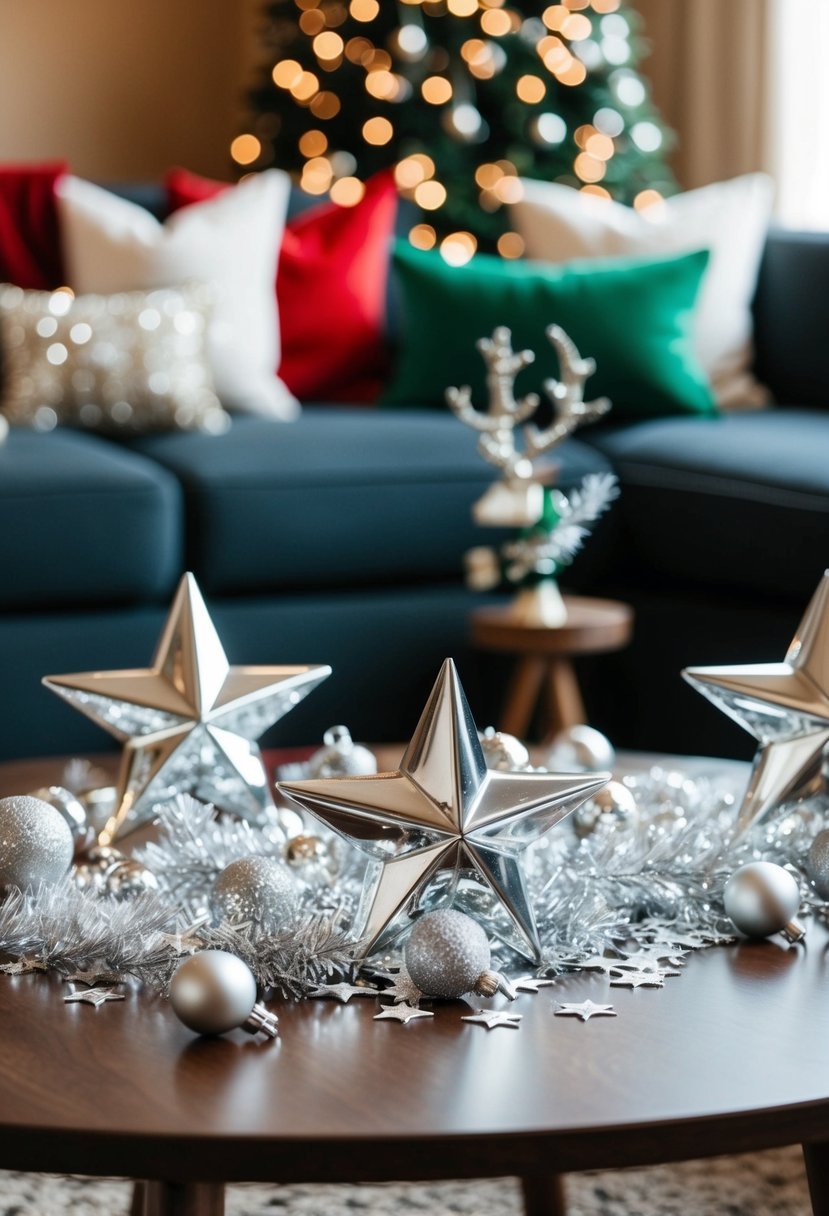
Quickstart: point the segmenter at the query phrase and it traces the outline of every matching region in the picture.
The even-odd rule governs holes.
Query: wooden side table
[[[471,635],[473,644],[482,650],[511,653],[519,656],[499,725],[504,732],[525,740],[536,708],[542,699],[547,739],[565,727],[586,722],[586,713],[572,662],[574,656],[615,651],[627,645],[632,635],[633,612],[630,606],[619,601],[588,597],[564,596],[568,618],[563,626],[551,627],[524,624],[511,617],[509,607],[483,607],[474,611],[471,617]]]

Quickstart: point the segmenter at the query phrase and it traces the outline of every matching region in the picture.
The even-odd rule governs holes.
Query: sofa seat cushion
[[[171,475],[142,456],[95,436],[59,429],[47,435],[13,427],[5,444],[0,445],[0,567],[5,572],[0,584],[0,610],[26,608],[147,602],[167,596],[175,586],[183,559],[183,511],[180,489]]]
[[[590,440],[608,457],[620,477],[622,493],[618,505],[631,553],[657,578],[758,592],[783,600],[807,601],[829,559],[829,413],[786,408],[733,414],[715,419],[662,419],[593,433]]]
[[[459,579],[464,551],[493,537],[473,524],[470,509],[495,474],[476,452],[476,436],[448,413],[410,409],[387,412],[351,407],[306,407],[298,421],[285,426],[268,420],[237,417],[228,433],[220,436],[161,434],[139,438],[133,447],[174,472],[185,489],[188,517],[188,562],[207,594],[233,594],[275,589],[332,588],[406,581]],[[561,485],[565,488],[586,473],[609,468],[604,457],[578,440],[563,445]]]

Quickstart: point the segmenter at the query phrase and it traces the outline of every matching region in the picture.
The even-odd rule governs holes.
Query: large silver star
[[[797,797],[818,771],[829,736],[829,570],[822,579],[797,630],[783,662],[734,666],[691,668],[683,672],[684,679],[757,739],[760,745],[738,816],[738,829],[743,832],[772,813],[781,804]]]
[[[108,844],[152,819],[154,806],[184,792],[254,822],[274,804],[261,754],[255,740],[330,674],[330,666],[230,666],[193,575],[187,573],[181,580],[151,668],[45,677],[44,684],[123,743],[116,808],[98,840]]]
[[[447,880],[438,891],[430,891],[437,903],[463,908],[522,954],[538,961],[541,944],[518,855],[606,783],[610,774],[551,775],[547,773],[505,772],[487,769],[478,734],[453,662],[446,660],[398,771],[363,777],[340,777],[279,784],[279,789],[372,858],[353,931],[365,956],[382,940],[383,945],[406,928],[421,896],[438,876]],[[495,895],[495,916],[487,916],[486,895]]]

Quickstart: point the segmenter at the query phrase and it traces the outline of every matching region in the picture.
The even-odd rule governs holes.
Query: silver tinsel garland
[[[656,768],[624,778],[638,805],[634,820],[602,827],[582,839],[563,827],[541,838],[527,853],[527,874],[544,949],[539,975],[602,965],[606,970],[633,957],[669,958],[686,950],[728,940],[734,933],[721,904],[724,884],[738,866],[762,858],[789,867],[800,883],[805,913],[825,908],[806,875],[810,842],[829,822],[829,805],[823,797],[802,802],[745,835],[736,833],[736,796],[727,779],[693,778]],[[209,947],[237,953],[250,967],[261,986],[293,997],[311,994],[334,977],[354,979],[358,968],[348,930],[361,894],[365,859],[316,824],[310,829],[340,851],[336,876],[328,888],[304,883],[295,921],[275,931],[261,931],[248,924],[211,926],[204,913],[215,876],[235,858],[253,855],[283,857],[285,834],[278,820],[257,829],[186,796],[158,807],[159,838],[134,854],[157,875],[159,890],[122,903],[79,890],[68,880],[27,893],[13,892],[0,907],[0,953],[68,976],[91,971],[131,976],[164,992],[182,954]],[[503,946],[494,951],[493,966],[516,975],[517,962]],[[380,973],[400,963],[396,956],[373,959],[363,974]]]

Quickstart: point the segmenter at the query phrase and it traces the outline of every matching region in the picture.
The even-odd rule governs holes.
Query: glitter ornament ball
[[[230,863],[215,880],[211,894],[211,911],[216,921],[227,921],[234,924],[249,922],[255,927],[274,928],[282,926],[294,917],[298,908],[298,890],[295,880],[283,862],[264,856],[248,856]]]
[[[519,739],[512,735],[496,731],[490,726],[479,736],[485,759],[488,768],[499,771],[512,771],[524,769],[529,765],[529,751]]]
[[[377,772],[377,762],[375,756],[368,748],[354,743],[347,727],[340,725],[331,728],[324,733],[323,740],[325,746],[313,754],[308,761],[307,772],[310,778],[325,778],[339,776],[361,776],[372,775]]]
[[[12,796],[0,800],[0,889],[36,887],[40,882],[56,883],[69,871],[74,851],[72,833],[61,813],[48,803],[30,796]]]
[[[789,872],[774,863],[760,861],[743,865],[727,880],[723,895],[725,911],[739,931],[751,937],[764,937],[780,932],[792,942],[801,940],[805,935],[805,928],[795,919],[800,903],[800,894],[797,881]]]
[[[276,1017],[256,1003],[257,991],[255,978],[248,966],[235,955],[219,950],[205,950],[188,958],[177,967],[170,984],[170,1002],[178,1018],[185,1026],[202,1035],[219,1035],[238,1027],[254,1033],[259,1029],[273,1038],[276,1034]]]
[[[807,871],[818,895],[824,899],[829,899],[829,828],[820,832],[813,840],[808,853],[807,862]]]
[[[634,796],[628,788],[619,782],[611,781],[591,798],[576,809],[572,817],[573,826],[577,834],[581,839],[598,831],[602,832],[631,827],[637,822],[638,814]]]
[[[415,922],[405,947],[404,956],[407,971],[415,985],[426,996],[453,1000],[473,990],[482,995],[492,995],[497,989],[498,977],[489,970],[491,954],[487,935],[478,923],[459,911],[447,909],[425,914]]]
[[[552,771],[612,771],[615,761],[615,750],[607,737],[597,730],[585,724],[577,724],[561,731],[554,736],[544,765]]]

